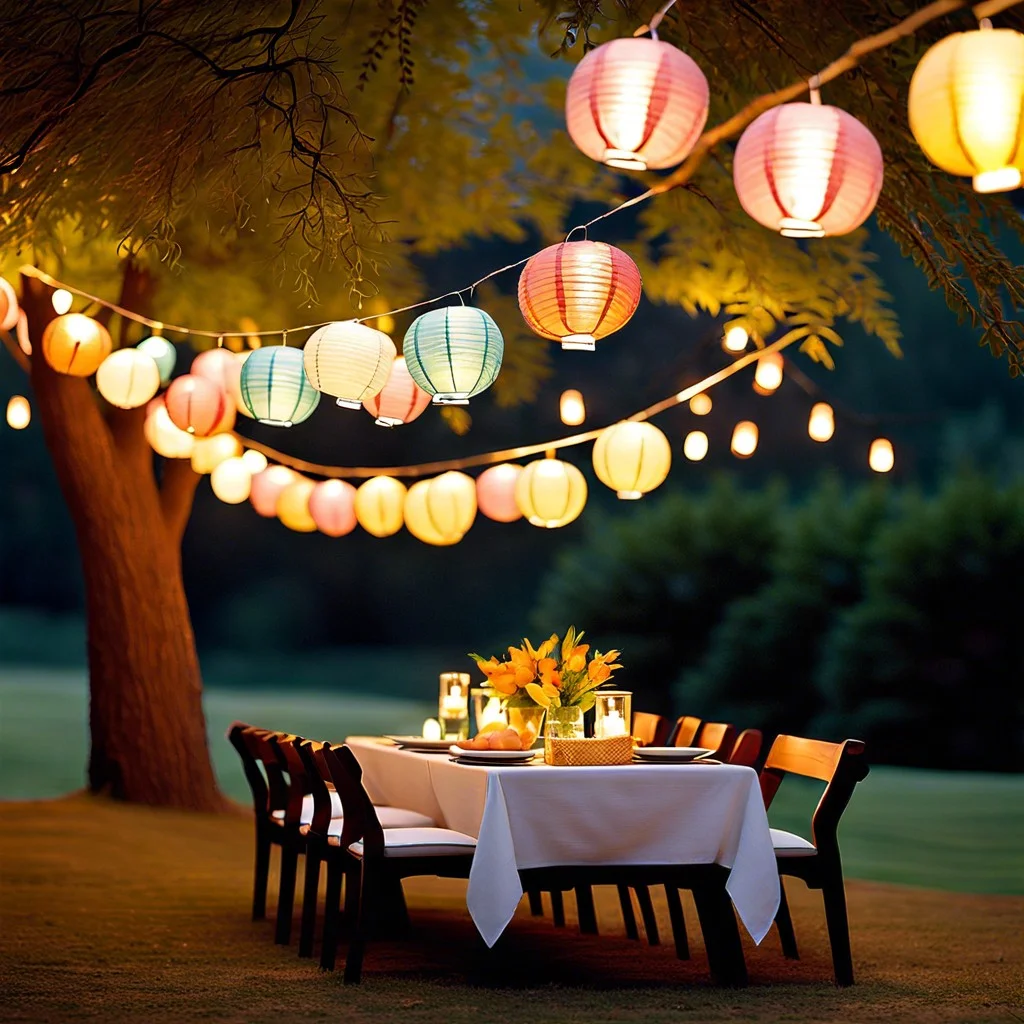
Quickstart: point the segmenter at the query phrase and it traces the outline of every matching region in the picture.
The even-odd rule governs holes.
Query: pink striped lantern
[[[390,373],[382,390],[377,394],[363,403],[364,408],[375,417],[375,423],[380,426],[392,427],[409,423],[418,418],[431,402],[431,395],[417,385],[408,370],[404,356],[398,355],[394,359]]]
[[[616,168],[643,170],[676,166],[688,155],[701,133],[708,115],[709,85],[698,65],[682,51],[651,34],[653,38],[619,38],[601,45],[584,56],[570,77],[566,99],[567,130],[576,146],[588,157]]]
[[[206,377],[193,374],[186,374],[175,379],[166,391],[165,402],[170,419],[178,428],[198,437],[203,437],[231,429],[234,423],[234,406],[222,388]]]
[[[284,489],[299,479],[299,475],[289,468],[281,465],[272,465],[252,477],[249,499],[257,514],[266,518],[275,518],[277,514],[277,502]]]
[[[478,510],[492,520],[505,523],[515,521],[523,516],[515,500],[515,491],[516,483],[522,471],[522,466],[506,463],[490,467],[476,479]]]
[[[821,104],[816,92],[812,92],[812,101],[783,104],[765,112],[750,124],[738,142],[734,159],[734,184],[743,209],[760,224],[791,237],[818,237],[847,234],[862,224],[874,209],[883,181],[883,159],[879,144],[869,129],[847,112],[833,106]]]
[[[357,523],[354,504],[356,491],[355,487],[345,481],[337,479],[328,479],[317,484],[310,495],[308,505],[309,512],[319,531],[331,537],[341,537],[353,531]]]

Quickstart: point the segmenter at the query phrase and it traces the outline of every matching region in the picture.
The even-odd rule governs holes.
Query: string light
[[[689,460],[695,462],[703,460],[707,454],[709,447],[709,441],[706,433],[699,430],[688,432],[684,440],[683,447],[684,456]]]
[[[255,475],[262,472],[268,465],[268,461],[265,455],[261,452],[251,449],[247,449],[241,457],[251,475]]]
[[[713,405],[711,396],[703,392],[692,397],[689,402],[689,409],[694,415],[701,416],[705,416],[711,412]]]
[[[756,424],[751,421],[739,421],[734,429],[731,441],[731,451],[737,458],[749,458],[755,452],[758,441],[758,429]]]
[[[230,457],[219,463],[213,468],[210,476],[211,488],[217,498],[226,504],[238,504],[246,501],[250,493],[252,476],[242,457]]]
[[[746,328],[741,325],[733,325],[726,329],[723,338],[723,347],[727,352],[734,353],[740,353],[745,350],[749,340],[749,333]]]
[[[31,421],[31,407],[27,398],[21,395],[14,395],[9,399],[6,410],[6,421],[9,427],[15,430],[25,429]]]
[[[876,438],[871,443],[868,460],[870,468],[877,473],[886,473],[892,470],[894,466],[894,450],[891,441],[885,438]]]
[[[584,424],[586,413],[584,399],[580,391],[573,389],[568,389],[561,394],[559,405],[560,418],[563,424],[570,426],[578,426]]]
[[[759,395],[769,395],[778,389],[783,380],[784,360],[780,352],[772,352],[761,356],[758,360],[755,368],[754,389]]]
[[[827,403],[818,401],[811,409],[808,425],[808,432],[811,439],[818,442],[826,442],[830,440],[834,433],[835,428],[833,408]]]

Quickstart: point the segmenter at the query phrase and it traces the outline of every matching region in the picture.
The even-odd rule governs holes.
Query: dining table
[[[353,736],[345,740],[362,768],[364,786],[375,804],[403,807],[430,816],[439,826],[467,834],[477,839],[467,890],[467,909],[486,946],[492,947],[513,918],[524,893],[520,872],[546,868],[672,865],[717,865],[729,872],[724,887],[746,931],[759,945],[774,921],[780,898],[780,884],[770,830],[757,775],[750,767],[717,763],[633,763],[611,766],[550,766],[539,758],[526,764],[477,764],[455,761],[447,752],[413,752],[381,737]]]

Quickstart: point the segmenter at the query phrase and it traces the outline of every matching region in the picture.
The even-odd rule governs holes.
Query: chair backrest
[[[760,754],[763,742],[762,732],[757,729],[744,729],[736,739],[731,752],[727,758],[728,763],[751,767],[755,767]]]
[[[342,804],[343,822],[340,844],[344,850],[360,839],[364,845],[364,854],[382,856],[385,848],[384,834],[372,802],[361,781],[362,771],[355,757],[347,746],[324,743],[322,750],[325,761]]]
[[[840,819],[853,794],[856,784],[866,778],[869,770],[865,756],[865,744],[861,740],[850,739],[836,743],[779,734],[772,745],[760,774],[760,782],[766,810],[770,805],[786,773],[817,779],[827,784],[812,817],[812,840],[819,853],[838,855],[837,831]]]
[[[638,711],[633,714],[632,729],[632,735],[645,746],[661,746],[665,744],[669,729],[670,722],[661,715]]]
[[[736,728],[729,723],[703,722],[696,735],[694,745],[710,749],[714,752],[711,756],[718,758],[726,758],[732,751],[736,735]]]
[[[307,740],[285,741],[292,743],[303,764],[313,799],[313,814],[309,826],[310,832],[321,837],[327,836],[333,815],[332,801],[328,783],[333,787],[333,779],[324,755],[322,741]]]
[[[288,784],[280,768],[279,756],[271,741],[272,731],[236,722],[228,732],[229,739],[242,756],[243,764],[254,798],[254,810],[260,820],[269,820],[273,811],[286,809],[288,802]]]
[[[306,769],[298,750],[298,744],[303,738],[287,733],[274,733],[269,735],[269,742],[276,754],[278,764],[283,776],[287,779],[287,795],[284,808],[285,812],[284,822],[286,826],[298,829],[301,822],[303,798],[311,792],[311,785],[306,773]]]
[[[246,723],[235,721],[229,726],[226,736],[240,757],[244,773],[252,795],[254,811],[258,818],[267,816],[269,792],[266,778],[260,767],[260,763],[253,754],[246,740],[245,731],[253,728]]]
[[[701,719],[693,716],[682,716],[677,721],[672,731],[672,746],[682,747],[695,745],[695,740],[702,723]]]

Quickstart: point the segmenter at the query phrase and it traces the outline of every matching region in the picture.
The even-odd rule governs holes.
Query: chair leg
[[[261,920],[266,918],[266,898],[268,885],[271,845],[269,837],[265,834],[263,829],[257,826],[256,833],[253,898],[252,911],[252,920]]]
[[[617,889],[626,935],[630,940],[639,940],[639,934],[630,891],[629,887],[625,885],[618,885]]]
[[[643,924],[649,945],[660,945],[660,939],[658,927],[649,888],[643,885],[634,886]]]
[[[679,890],[674,885],[666,885],[665,890],[677,958],[683,960],[690,960],[690,954],[685,919]]]
[[[305,858],[305,870],[298,956],[304,958],[311,957],[313,953],[320,874],[321,857],[318,850],[309,845]]]
[[[297,871],[298,847],[292,844],[284,844],[281,849],[281,864],[275,939],[276,944],[287,945],[290,941]]]
[[[530,914],[535,917],[542,917],[544,912],[543,908],[542,895],[539,890],[529,890],[527,894],[529,902]]]
[[[578,921],[581,934],[598,935],[598,928],[592,888],[588,885],[575,887]]]
[[[565,920],[563,896],[561,890],[552,890],[550,894],[552,909],[553,922],[556,927],[565,927]]]
[[[732,986],[746,986],[748,978],[741,942],[732,903],[724,887],[724,882],[709,883],[694,887],[693,894],[702,931],[712,979],[716,984]]]
[[[361,980],[362,965],[365,950],[367,927],[374,911],[372,905],[372,885],[373,877],[364,859],[358,878],[350,878],[346,894],[346,916],[352,923],[352,930],[347,949],[344,972],[344,984],[358,984]]]
[[[844,884],[841,874],[825,882],[822,888],[827,928],[831,947],[836,986],[849,986],[854,983],[852,957]]]
[[[328,858],[324,924],[322,939],[320,965],[322,970],[334,970],[340,925],[340,902],[343,873],[342,865],[333,859]],[[350,884],[346,891],[346,912],[348,908],[349,891],[356,886]]]
[[[775,920],[784,956],[789,959],[800,959],[783,880],[780,876],[780,901]]]

